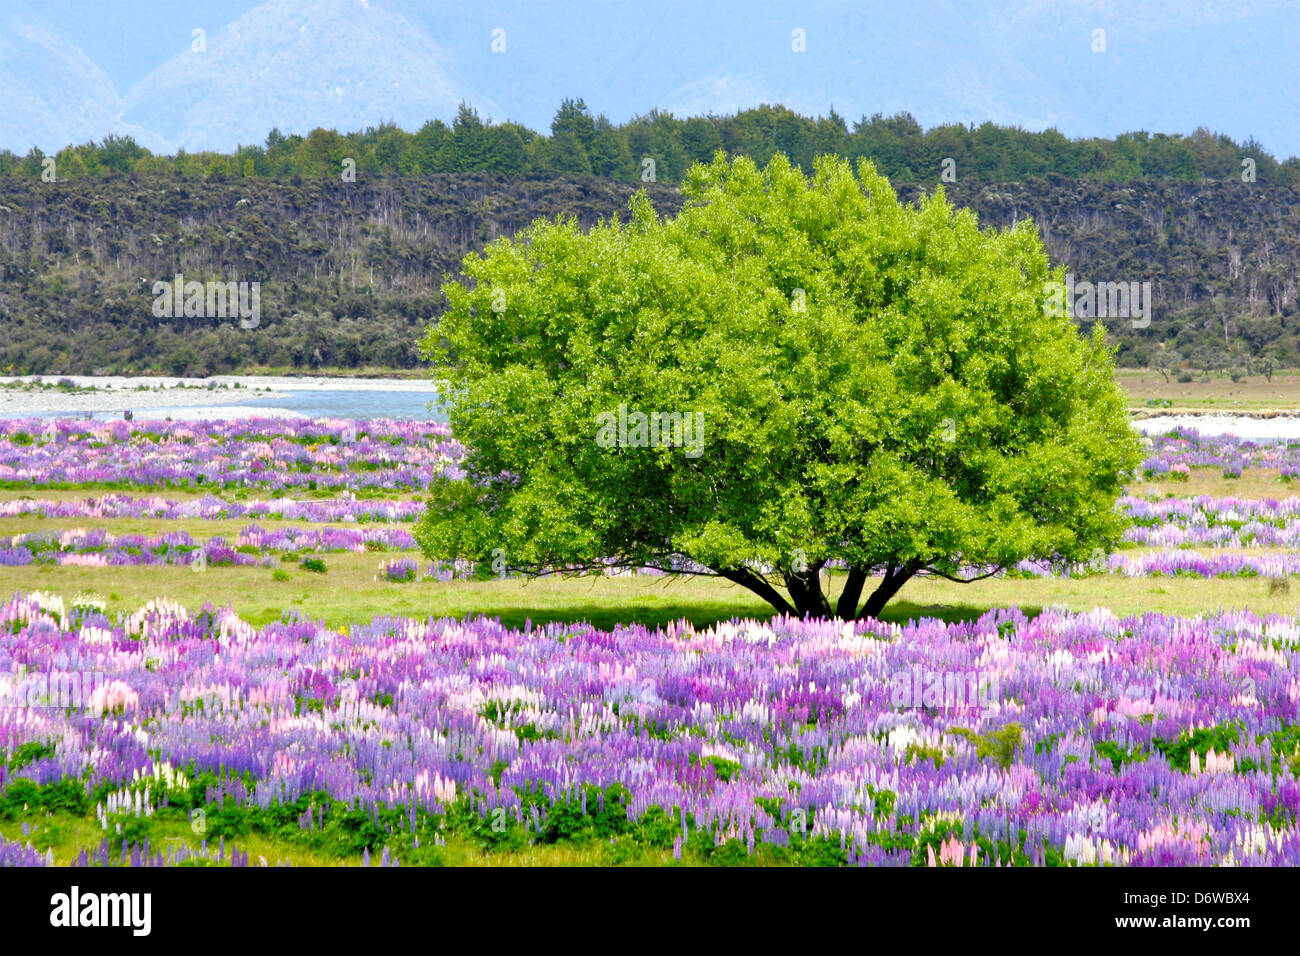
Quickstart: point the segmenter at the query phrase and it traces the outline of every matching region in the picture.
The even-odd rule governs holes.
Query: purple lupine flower
[[[639,820],[656,806],[675,822],[674,857],[699,833],[715,846],[735,839],[755,848],[821,839],[848,863],[890,866],[910,861],[911,851],[881,848],[882,836],[935,834],[950,863],[959,844],[966,862],[977,834],[1003,846],[978,864],[1045,863],[1049,854],[1082,863],[1300,863],[1294,822],[1300,806],[1291,772],[1293,739],[1278,731],[1300,724],[1294,672],[1300,661],[1300,620],[1233,610],[1198,618],[1046,610],[1031,619],[1015,609],[999,609],[973,621],[860,622],[848,635],[838,623],[784,618],[656,629],[548,623],[516,631],[493,619],[417,621],[385,616],[339,633],[299,617],[252,628],[225,609],[196,613],[162,602],[115,622],[71,626],[34,596],[18,595],[0,605],[0,656],[47,677],[85,660],[136,695],[136,707],[95,715],[72,708],[19,709],[0,728],[0,748],[11,751],[29,741],[58,740],[56,752],[23,768],[38,784],[68,777],[134,796],[148,786],[154,807],[191,765],[217,780],[199,799],[203,804],[266,807],[320,791],[378,821],[380,811],[402,808],[412,833],[421,819],[438,825],[453,806],[545,826],[547,802],[597,792],[596,806]],[[126,846],[120,858],[175,865],[187,856]],[[80,847],[77,859],[107,865],[113,816],[99,848]],[[327,826],[329,806],[317,802],[299,820],[304,828]],[[993,693],[954,699],[942,678],[965,690],[993,688]],[[1178,761],[1164,742],[1190,740],[1191,755]],[[1193,729],[1230,728],[1235,736],[1184,737]],[[911,688],[915,672],[926,692],[899,696],[900,675]],[[247,863],[246,849],[232,847],[231,865]],[[942,693],[926,697],[933,674]]]

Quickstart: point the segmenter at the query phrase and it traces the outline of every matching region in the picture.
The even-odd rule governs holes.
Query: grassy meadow
[[[649,576],[586,576],[439,582],[423,579],[399,584],[375,579],[381,561],[411,552],[337,552],[320,555],[328,568],[324,574],[300,569],[297,556],[286,555],[279,570],[288,580],[275,580],[273,570],[260,567],[210,567],[199,573],[185,566],[131,566],[85,567],[47,564],[0,568],[0,593],[39,589],[67,596],[90,591],[105,599],[110,613],[131,611],[163,594],[190,608],[229,606],[250,623],[265,625],[289,609],[334,628],[364,623],[381,614],[421,617],[499,617],[504,624],[586,621],[602,629],[633,623],[653,627],[684,619],[700,627],[737,617],[770,617],[772,609],[748,590],[721,579]],[[1111,574],[1070,578],[996,578],[964,584],[928,577],[913,578],[887,608],[884,617],[893,622],[928,616],[948,621],[976,618],[993,607],[1017,606],[1030,611],[1053,606],[1081,612],[1103,605],[1122,615],[1151,611],[1187,615],[1244,607],[1262,613],[1293,613],[1300,607],[1300,585],[1254,578],[1124,577]],[[245,527],[330,527],[293,520],[108,518],[102,519],[0,517],[0,537],[37,530],[59,532],[94,525],[117,535],[185,531],[199,539],[218,536],[231,540]],[[1280,482],[1276,470],[1250,468],[1238,479],[1225,478],[1218,468],[1193,468],[1188,480],[1140,480],[1127,489],[1140,497],[1232,496],[1257,499],[1284,498],[1295,493],[1294,486]],[[64,500],[100,495],[100,491],[38,491],[39,496]],[[827,592],[834,600],[844,584],[841,574],[827,575]],[[29,491],[0,490],[0,501],[33,495]],[[197,493],[168,490],[160,496],[176,499],[201,497]]]
[[[386,615],[408,618],[498,618],[511,629],[551,622],[587,622],[606,632],[631,623],[654,628],[685,620],[699,629],[736,618],[770,618],[771,608],[748,591],[721,579],[639,575],[436,581],[423,577],[401,583],[380,579],[379,564],[393,558],[418,558],[421,570],[429,563],[412,551],[283,553],[277,566],[83,565],[44,563],[0,566],[0,595],[50,591],[68,600],[88,592],[103,600],[108,617],[130,614],[154,598],[166,597],[193,611],[205,605],[228,607],[255,627],[281,621],[287,613],[343,631]],[[1078,612],[1104,607],[1121,616],[1157,613],[1191,617],[1231,609],[1286,615],[1300,614],[1300,585],[1292,578],[1093,575],[1074,577],[999,577],[964,585],[937,578],[914,578],[889,605],[883,617],[890,622],[935,618],[945,622],[974,620],[994,608],[1018,607],[1031,618],[1050,608]],[[463,832],[451,832],[438,845],[397,847],[404,865],[508,866],[629,865],[686,865],[719,862],[691,845],[674,852],[629,837],[491,847]],[[1262,411],[1300,408],[1300,376],[1278,372],[1273,381],[1165,383],[1156,372],[1122,371],[1118,374],[1135,410],[1156,411],[1151,400],[1171,402],[1166,410]],[[197,540],[219,537],[232,542],[250,523],[266,528],[329,528],[330,524],[274,519],[37,518],[0,516],[0,537],[96,528],[118,536],[185,532]],[[1226,477],[1220,467],[1195,467],[1186,480],[1135,480],[1127,492],[1150,499],[1199,496],[1281,500],[1296,493],[1275,468],[1249,468],[1238,478]],[[0,835],[12,842],[30,842],[65,866],[102,837],[96,819],[55,809],[44,813],[7,813],[0,806]],[[239,836],[238,847],[253,859],[312,866],[358,865],[358,855],[256,828]],[[178,813],[160,813],[147,831],[154,845],[204,852],[205,840]],[[64,488],[0,490],[0,502],[24,498],[67,501],[103,496],[105,490]],[[206,492],[172,489],[129,492],[182,501],[202,497]],[[760,865],[792,862],[761,848],[746,861]],[[843,586],[842,574],[824,578],[832,603]],[[302,568],[304,555],[324,561],[323,573]],[[263,489],[238,492],[241,502],[267,496]],[[306,496],[325,501],[329,494],[315,490]],[[375,492],[377,497],[410,497],[401,493]],[[213,865],[200,858],[183,865]]]
[[[1300,410],[1300,370],[1277,370],[1270,381],[1259,375],[1252,375],[1235,384],[1227,376],[1213,376],[1208,379],[1196,374],[1190,382],[1181,382],[1173,375],[1168,381],[1157,371],[1146,369],[1118,369],[1115,378],[1128,397],[1130,409],[1143,415],[1185,412],[1250,413]]]
[[[684,618],[700,628],[736,617],[769,617],[774,611],[746,589],[716,578],[618,577],[595,576],[439,582],[424,580],[396,583],[375,580],[382,553],[321,555],[328,569],[323,574],[300,569],[294,560],[283,563],[288,580],[274,580],[270,569],[250,567],[212,567],[200,573],[185,567],[78,567],[72,566],[0,567],[0,591],[7,593],[40,589],[67,597],[90,591],[106,599],[108,613],[129,612],[163,594],[189,608],[230,606],[248,622],[259,625],[279,620],[287,609],[335,628],[362,624],[381,614],[415,617],[497,617],[510,628],[549,622],[588,622],[601,629],[633,623],[656,628]],[[898,621],[930,616],[947,621],[974,619],[994,607],[1018,606],[1030,613],[1048,606],[1083,612],[1103,605],[1121,616],[1152,611],[1188,615],[1242,607],[1261,613],[1294,613],[1300,603],[1300,588],[1259,578],[1123,577],[1110,574],[1071,578],[995,578],[964,585],[937,578],[913,578],[886,609],[882,619]],[[834,600],[843,586],[841,575],[829,575],[827,591]]]

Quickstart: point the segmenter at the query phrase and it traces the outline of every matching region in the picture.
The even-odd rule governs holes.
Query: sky
[[[302,134],[319,125],[348,130],[391,120],[410,130],[435,117],[449,122],[462,99],[497,121],[508,119],[545,131],[561,99],[576,96],[617,123],[658,108],[682,115],[731,112],[765,103],[779,103],[811,116],[835,110],[850,122],[877,113],[911,112],[922,124],[997,122],[1039,131],[1052,125],[1068,136],[1111,136],[1131,130],[1188,134],[1201,125],[1243,141],[1252,137],[1280,159],[1300,154],[1300,3],[1283,0],[1112,0],[902,0],[851,2],[544,0],[189,0],[0,0],[0,146],[24,153],[34,144],[48,152],[113,133],[131,135],[154,151],[222,149],[264,140],[271,127]]]

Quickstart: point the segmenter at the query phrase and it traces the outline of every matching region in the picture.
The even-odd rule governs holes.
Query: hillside
[[[52,183],[0,176],[0,374],[142,373],[148,371],[200,375],[254,368],[416,368],[418,332],[439,313],[441,277],[456,270],[463,254],[540,216],[572,215],[585,225],[623,211],[637,185],[601,178],[429,174],[343,182],[336,178],[187,179],[166,173],[82,178]],[[1081,281],[1152,281],[1154,309],[1149,328],[1136,329],[1126,320],[1108,320],[1124,365],[1146,365],[1164,348],[1211,368],[1245,367],[1250,356],[1268,355],[1278,365],[1299,366],[1300,188],[1276,184],[1163,179],[1120,183],[1053,177],[1005,185],[961,181],[948,187],[950,199],[977,212],[983,224],[1003,226],[1032,215],[1055,262],[1067,264]],[[260,319],[253,329],[230,319],[155,318],[153,284],[179,274],[187,279],[260,282]],[[651,199],[663,213],[676,209],[681,198],[671,185],[647,184]],[[901,197],[915,200],[923,187],[900,183]]]
[[[411,369],[420,363],[415,341],[438,311],[442,276],[457,269],[464,251],[519,229],[539,216],[573,215],[586,225],[625,209],[634,187],[605,180],[540,180],[474,175],[411,177],[364,185],[331,180],[192,182],[165,176],[45,183],[0,179],[0,374],[167,372],[203,375],[253,367],[298,368],[380,366]],[[186,279],[260,282],[260,320],[254,329],[229,319],[155,318],[153,284],[181,273]],[[660,209],[675,207],[676,190],[656,185],[649,190]]]
[[[1037,223],[1052,262],[1067,265],[1078,279],[1096,282],[1151,281],[1154,307],[1149,327],[1136,330],[1129,320],[1105,320],[1119,347],[1120,365],[1147,366],[1163,348],[1177,350],[1193,367],[1223,370],[1248,367],[1247,359],[1265,356],[1282,365],[1300,366],[1300,309],[1296,303],[1300,278],[1300,188],[1242,183],[1238,180],[1189,182],[1169,179],[1112,184],[1053,176],[1044,180],[1010,184],[982,184],[965,181],[947,187],[949,199],[976,212],[984,226],[1006,227],[1027,216]],[[921,188],[902,186],[901,196],[915,199]]]

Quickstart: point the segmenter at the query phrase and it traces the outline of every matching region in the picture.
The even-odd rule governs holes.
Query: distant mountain
[[[455,70],[453,56],[430,37],[426,31],[391,6],[359,0],[269,0],[222,29],[203,38],[204,49],[181,52],[140,81],[126,94],[126,118],[147,126],[186,150],[228,149],[237,143],[260,143],[273,127],[285,133],[306,133],[318,125],[352,131],[388,120],[412,129],[433,117],[452,117],[461,99],[471,101],[482,110],[496,109],[495,104],[468,85]]]
[[[1290,0],[1199,0],[1194,4],[1152,0],[1048,2],[1041,0],[807,0],[798,4],[757,0],[741,5],[693,0],[661,0],[653,4],[581,0],[211,0],[166,5],[155,0],[3,0],[0,72],[6,93],[0,116],[0,146],[23,151],[35,141],[48,150],[136,127],[143,145],[228,150],[240,143],[262,143],[271,128],[304,133],[318,125],[348,132],[389,119],[412,131],[434,117],[450,122],[463,98],[484,116],[546,130],[562,98],[574,97],[618,123],[657,108],[685,116],[727,112],[777,102],[805,114],[826,115],[832,107],[850,123],[875,113],[911,112],[923,125],[990,122],[1039,130],[1053,125],[1070,138],[1114,135],[1129,130],[1188,134],[1201,125],[1243,141],[1252,137],[1281,160],[1300,151],[1300,63],[1292,49],[1300,28],[1300,5]],[[189,50],[191,29],[206,29],[206,51]]]
[[[1152,0],[1048,2],[1041,0],[872,0],[807,0],[798,4],[761,0],[740,5],[689,0],[666,0],[650,5],[571,0],[562,4],[513,0],[381,0],[396,4],[460,56],[467,76],[513,120],[545,130],[562,97],[579,97],[617,123],[659,107],[683,116],[733,112],[763,103],[780,103],[800,113],[825,115],[832,107],[850,122],[875,113],[911,112],[923,125],[992,122],[1038,130],[1054,125],[1069,137],[1110,136],[1129,130],[1188,134],[1202,125],[1242,140],[1252,136],[1282,160],[1300,150],[1300,63],[1292,50],[1300,29],[1300,5],[1289,0],[1203,0],[1195,4]],[[491,52],[491,31],[505,30],[506,52]],[[794,30],[802,30],[804,52],[794,51]]]
[[[0,143],[23,154],[34,145],[51,154],[67,144],[102,138],[107,134],[132,135],[143,145],[155,150],[166,145],[158,136],[122,121],[122,105],[112,80],[65,35],[26,9],[14,8],[0,15],[0,89],[4,90],[0,118]]]

